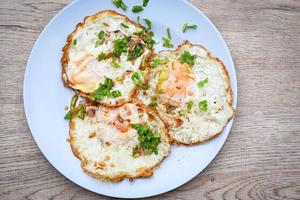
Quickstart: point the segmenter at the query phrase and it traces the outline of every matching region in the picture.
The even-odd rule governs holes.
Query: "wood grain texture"
[[[221,151],[213,162],[199,175],[191,181],[175,190],[150,199],[178,200],[207,199],[300,199],[300,0],[251,0],[247,1],[239,0],[189,0],[206,14],[215,24],[223,35],[232,53],[238,77],[238,110],[234,125],[229,137]],[[27,126],[23,108],[22,89],[25,66],[32,47],[39,33],[52,17],[67,4],[70,0],[0,0],[0,88],[0,199],[6,200],[25,199],[30,200],[51,199],[55,200],[66,199],[111,199],[106,197],[92,193],[70,182],[54,169],[43,156],[36,145]]]

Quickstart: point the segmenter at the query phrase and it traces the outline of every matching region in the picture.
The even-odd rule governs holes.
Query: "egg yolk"
[[[99,79],[99,77],[96,73],[92,71],[90,67],[88,67],[89,62],[93,62],[94,57],[90,54],[85,54],[83,57],[78,60],[74,62],[74,67],[72,67],[70,72],[69,75],[69,79],[70,81],[76,88],[81,90],[85,92],[90,92],[94,91],[97,87],[97,83]]]
[[[176,61],[171,61],[166,64],[169,73],[168,78],[168,79],[161,84],[161,89],[163,90],[163,94],[169,97],[180,98],[185,98],[188,89],[195,79],[194,75],[191,73],[191,69],[189,65],[186,63],[181,64],[180,62]],[[191,96],[194,95],[190,92],[189,91],[187,95]]]

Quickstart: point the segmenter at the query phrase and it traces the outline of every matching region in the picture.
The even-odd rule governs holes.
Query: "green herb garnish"
[[[172,38],[170,30],[170,28],[167,28],[167,34],[170,41]]]
[[[158,66],[159,65],[165,64],[170,60],[166,57],[163,57],[158,56],[154,57],[152,60],[151,58],[150,65],[153,69],[154,68]]]
[[[121,66],[114,58],[111,62],[111,65],[115,68],[120,68]]]
[[[113,86],[113,80],[106,77],[104,83],[100,83],[98,87],[90,96],[93,101],[97,101],[95,100],[101,101],[105,98],[103,97],[111,97],[115,98],[119,95],[116,95],[116,93],[122,95],[119,93],[121,92],[117,90],[115,91],[111,91]]]
[[[118,90],[114,90],[116,91],[112,91],[111,93],[114,98],[116,98],[120,96],[121,96],[121,92]]]
[[[102,52],[97,56],[97,60],[100,61],[105,59],[106,58],[106,54]]]
[[[105,34],[104,31],[100,31],[98,35],[98,36],[97,40],[95,44],[95,48],[96,48],[104,43],[105,37],[104,39]]]
[[[149,1],[150,0],[143,0],[143,7],[146,7]]]
[[[152,49],[154,44],[155,44],[155,40],[153,40],[153,37],[154,33],[150,31],[148,31],[144,29],[140,30],[142,31],[138,31],[134,33],[133,34],[137,36],[144,41],[145,44],[148,49]]]
[[[158,106],[157,99],[155,99],[151,100],[151,101],[148,105],[148,106],[153,107],[154,107]]]
[[[152,153],[157,154],[158,152],[158,145],[160,142],[160,137],[161,137],[159,133],[154,133],[151,129],[149,125],[137,124],[131,124],[131,127],[137,131],[138,133],[139,146],[137,148],[142,150],[145,155],[151,155]],[[137,155],[135,153],[138,151],[133,151],[132,157]]]
[[[141,81],[140,74],[138,72],[134,72],[131,77],[131,78],[135,85],[136,85]]]
[[[189,101],[187,104],[187,112],[190,113],[192,108],[194,104],[194,102],[193,101]]]
[[[148,19],[144,19],[142,20],[146,23],[148,31],[149,30],[151,30],[152,26],[152,22]]]
[[[140,16],[137,16],[137,22],[140,23]]]
[[[64,119],[69,120],[73,117],[72,116],[71,111],[69,111],[65,114]]]
[[[142,44],[140,43],[138,43],[135,45],[130,49],[129,48],[127,60],[132,61],[130,60],[134,60],[139,57],[144,53],[144,49]]]
[[[77,42],[77,40],[75,38],[73,41],[73,45],[76,46]]]
[[[132,7],[132,12],[136,13],[140,12],[144,10],[142,6],[139,6],[137,5]]]
[[[130,37],[126,37],[126,36],[120,39],[117,39],[113,41],[114,50],[113,51],[113,55],[116,57],[120,57],[121,54],[127,52],[127,49],[128,43],[130,39]]]
[[[141,76],[139,72],[134,72],[131,77],[132,80],[134,84],[141,88],[141,89],[145,90],[149,89],[149,86],[143,83],[141,79]]]
[[[125,12],[127,8],[127,7],[123,1],[121,0],[112,0],[113,4],[118,8],[120,8],[124,10]]]
[[[205,111],[209,110],[208,109],[208,104],[207,100],[202,100],[204,101],[200,101],[199,104],[199,109]]]
[[[186,22],[183,26],[182,32],[184,33],[189,29],[197,29],[197,25],[188,25]]]
[[[170,48],[174,47],[173,43],[172,45],[170,39],[165,37],[162,37],[163,42],[164,40],[163,46],[169,48]]]
[[[200,88],[202,88],[204,85],[208,83],[208,78],[205,79],[197,83],[197,86]]]
[[[128,29],[130,27],[126,25],[127,24],[121,23],[120,25],[125,28]]]
[[[82,104],[80,104],[77,108],[76,105],[78,99],[78,95],[76,93],[72,98],[70,105],[70,109],[66,114],[64,117],[64,119],[69,120],[75,117],[77,117],[83,119],[84,119],[85,115],[85,106]]]
[[[184,64],[183,63],[185,62],[191,65],[194,65],[195,63],[194,58],[195,60],[195,57],[191,55],[188,51],[184,51],[184,52],[180,57],[179,59],[180,63]]]
[[[191,112],[192,106],[193,108],[194,102],[193,101],[189,101],[186,105],[186,109],[182,110],[179,111],[179,115],[182,116],[186,116],[186,114]]]

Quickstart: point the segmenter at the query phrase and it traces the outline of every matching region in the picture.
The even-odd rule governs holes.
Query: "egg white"
[[[132,22],[128,18],[113,11],[103,11],[85,19],[84,23],[79,24],[74,32],[69,36],[68,43],[64,50],[64,58],[68,58],[66,63],[63,63],[63,77],[65,84],[81,94],[87,97],[98,88],[99,83],[104,83],[106,77],[112,79],[114,83],[112,90],[117,90],[121,91],[121,96],[116,98],[105,97],[100,103],[103,103],[108,106],[118,105],[118,102],[124,102],[129,101],[133,93],[135,86],[131,78],[132,73],[139,70],[142,63],[150,52],[150,50],[146,48],[144,49],[144,53],[133,62],[127,60],[127,53],[122,53],[118,62],[121,66],[120,68],[116,68],[111,65],[112,58],[107,59],[100,61],[97,60],[97,56],[102,52],[107,53],[113,51],[113,41],[124,37],[125,36],[133,36],[134,32],[142,31],[142,27]],[[97,47],[95,45],[100,30],[105,32],[105,40],[103,44]],[[117,81],[117,78],[122,76],[126,77],[121,81]],[[122,23],[129,27],[125,29],[122,25]],[[76,41],[76,45],[74,45],[73,41]]]
[[[86,112],[90,109],[95,111],[93,116],[86,115],[84,119],[74,118],[70,121],[70,141],[73,152],[81,161],[82,168],[90,175],[102,180],[115,181],[119,181],[126,178],[146,177],[152,175],[154,168],[158,166],[164,157],[170,153],[170,145],[168,141],[167,132],[163,123],[160,119],[152,115],[142,107],[132,103],[127,103],[120,107],[116,108],[108,108],[101,106],[86,106]],[[161,134],[161,141],[158,146],[158,154],[144,155],[134,158],[132,155],[132,149],[139,144],[138,135],[136,130],[131,128],[126,132],[121,132],[111,123],[118,114],[125,120],[130,120],[130,123],[148,123],[154,132]]]
[[[158,82],[157,73],[161,68],[165,67],[165,64],[150,69],[151,73],[149,79],[150,90],[138,93],[138,98],[146,105],[150,104],[152,98],[156,98],[158,104],[155,108],[166,122],[168,122],[170,134],[173,140],[173,143],[187,145],[199,143],[210,139],[219,134],[234,115],[234,110],[232,107],[232,100],[229,77],[225,67],[220,60],[211,56],[206,49],[198,45],[193,45],[186,41],[176,50],[174,51],[163,51],[157,54],[158,56],[168,58],[169,61],[178,61],[184,51],[188,51],[191,55],[195,56],[195,64],[191,68],[191,74],[195,79],[193,83],[188,87],[187,92],[190,91],[194,94],[191,96],[186,95],[184,98],[169,97],[164,94],[158,94],[155,90]],[[181,102],[179,106],[168,108],[162,100],[167,99],[171,101]],[[207,101],[208,105],[208,110],[206,111],[200,109],[198,103],[202,101]],[[192,101],[193,103],[191,110],[183,115],[179,113],[187,110],[187,104]],[[207,78],[209,82],[202,87],[198,87],[197,83],[206,79]]]

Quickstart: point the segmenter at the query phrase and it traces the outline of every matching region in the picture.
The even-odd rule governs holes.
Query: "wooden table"
[[[191,0],[191,2],[206,14],[216,25],[223,35],[231,51],[234,60],[238,78],[238,109],[233,128],[223,148],[216,158],[204,171],[191,181],[175,190],[152,199],[159,199],[182,200],[192,199],[300,199],[300,0],[251,0],[247,1],[239,0]],[[41,153],[31,135],[26,122],[23,108],[22,89],[25,66],[32,47],[40,32],[50,19],[67,4],[70,0],[1,0],[0,5],[0,70],[0,199],[26,199],[30,200],[51,199],[110,199],[86,190],[72,183],[53,168]]]

